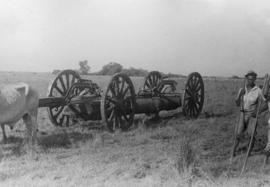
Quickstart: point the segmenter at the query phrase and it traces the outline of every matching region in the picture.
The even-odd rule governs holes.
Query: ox
[[[38,106],[39,102],[39,97],[38,92],[28,85],[24,83],[18,83],[20,84],[8,85],[0,85],[0,122],[2,130],[4,143],[6,142],[7,138],[5,131],[5,125],[8,125],[12,129],[17,122],[22,118],[26,126],[27,130],[27,136],[28,134],[27,141],[28,143],[32,142],[32,145],[36,143],[37,119]]]

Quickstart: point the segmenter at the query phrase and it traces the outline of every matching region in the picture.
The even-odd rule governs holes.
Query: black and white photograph
[[[0,186],[7,187],[85,187],[217,187],[270,187],[270,0],[264,0],[15,0],[0,0],[0,177]]]

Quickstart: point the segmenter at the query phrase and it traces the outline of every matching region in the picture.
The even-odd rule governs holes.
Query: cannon
[[[162,76],[160,72],[156,71],[150,72],[145,78],[143,88],[136,93],[132,82],[128,75],[121,73],[113,75],[106,89],[103,92],[96,83],[86,79],[82,79],[78,73],[72,70],[64,70],[58,74],[51,84],[48,90],[48,97],[39,99],[39,107],[47,107],[49,117],[52,123],[57,126],[69,126],[73,124],[74,118],[79,118],[86,121],[91,120],[96,120],[104,122],[109,130],[113,131],[117,128],[124,130],[128,129],[132,126],[135,114],[157,114],[162,110],[173,110],[182,107],[183,114],[189,118],[197,118],[202,110],[204,100],[204,85],[203,80],[200,74],[196,72],[191,73],[188,77],[185,86],[184,93],[177,93],[176,88],[177,82],[167,77]],[[64,113],[67,107],[72,113]]]

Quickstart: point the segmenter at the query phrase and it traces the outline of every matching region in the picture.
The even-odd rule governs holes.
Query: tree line
[[[120,64],[116,62],[109,62],[108,64],[104,65],[100,71],[96,72],[90,72],[91,68],[88,64],[88,61],[86,60],[82,60],[84,61],[79,61],[78,66],[79,64],[79,69],[76,70],[79,74],[84,75],[113,75],[116,73],[122,72],[128,75],[129,76],[145,76],[150,72],[146,70],[141,68],[137,68],[131,67],[127,69],[125,68]],[[169,73],[168,74],[162,73],[163,75],[171,77],[183,77],[185,76],[181,75]],[[53,70],[52,74],[56,74],[60,72],[60,70]]]

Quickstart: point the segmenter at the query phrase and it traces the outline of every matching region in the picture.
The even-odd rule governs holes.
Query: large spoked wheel
[[[147,90],[155,92],[158,88],[162,80],[162,76],[160,72],[157,71],[153,71],[151,72],[146,76],[145,81],[143,88],[143,89],[149,91]]]
[[[71,86],[72,85],[80,80],[80,75],[76,72],[72,70],[65,70],[61,72],[60,72],[54,80],[48,90],[48,97],[65,97],[67,93]],[[52,123],[57,126],[69,126],[72,122],[70,118],[70,115],[64,114],[66,113],[62,111],[68,106],[52,106],[54,107],[49,106],[47,110],[48,110],[49,117]]]
[[[198,72],[194,72],[189,75],[186,83],[184,96],[183,101],[183,114],[188,117],[191,118],[197,118],[198,116],[201,112],[203,107],[204,99],[204,85],[203,80],[201,76]]]
[[[123,129],[121,130],[126,130],[130,128],[133,122],[135,113],[135,92],[134,87],[131,80],[127,75],[122,73],[118,73],[113,76],[107,88],[102,97],[101,102],[101,113],[103,121],[106,122],[107,128],[111,131],[115,131],[117,127]]]

